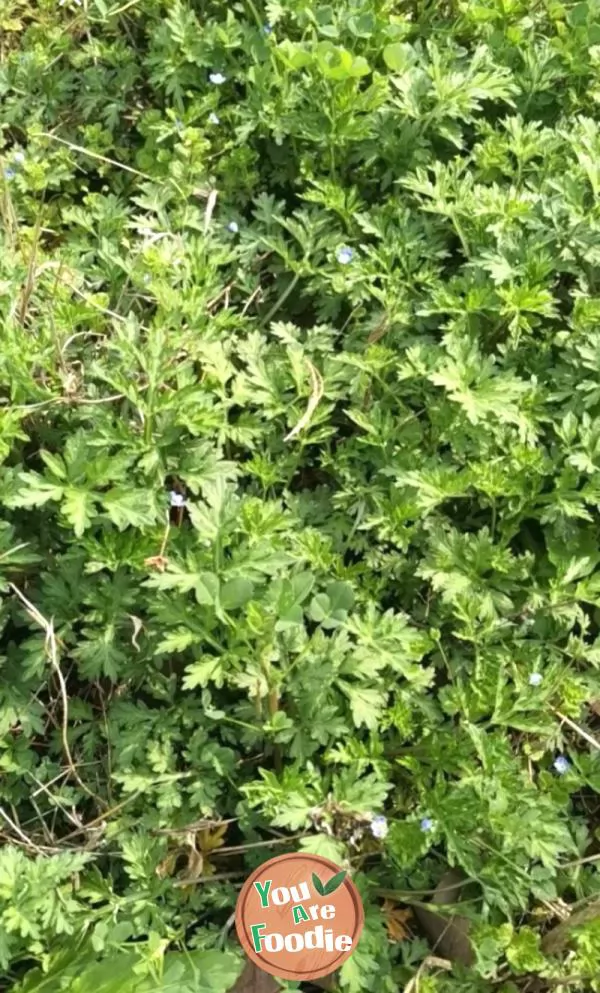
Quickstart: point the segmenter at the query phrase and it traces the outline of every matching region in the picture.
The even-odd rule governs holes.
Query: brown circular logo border
[[[364,926],[364,912],[361,899],[356,886],[349,877],[344,880],[341,889],[345,888],[351,899],[355,916],[354,927],[351,936],[353,944],[350,950],[338,952],[336,957],[322,968],[308,972],[274,967],[271,962],[255,951],[246,932],[245,914],[248,900],[253,891],[253,885],[256,880],[270,871],[270,867],[283,864],[287,861],[302,861],[307,863],[307,872],[309,872],[308,864],[312,863],[314,868],[326,868],[335,873],[340,872],[340,866],[326,858],[306,852],[297,852],[274,857],[263,863],[247,878],[238,897],[235,913],[235,925],[239,940],[247,956],[262,970],[279,978],[302,981],[320,978],[335,971],[348,959],[355,949]]]

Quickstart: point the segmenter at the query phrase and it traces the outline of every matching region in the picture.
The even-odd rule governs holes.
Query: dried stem
[[[312,416],[316,409],[324,393],[324,385],[322,376],[310,360],[306,359],[309,370],[311,382],[311,392],[305,412],[292,430],[285,436],[284,441],[290,441],[304,429],[310,423]]]
[[[44,855],[44,850],[37,846],[22,830],[9,816],[6,812],[3,807],[0,806],[0,815],[14,832],[24,843],[29,848],[30,848],[40,855]]]
[[[73,777],[84,792],[102,806],[105,805],[103,800],[90,790],[80,777],[72,756],[68,739],[68,694],[66,684],[58,660],[56,638],[52,621],[48,621],[40,612],[13,583],[9,583],[10,587],[22,602],[30,616],[44,631],[46,636],[45,643],[46,652],[58,680],[62,701],[62,723],[61,732],[63,748],[69,769]]]
[[[575,913],[548,932],[542,939],[541,948],[544,953],[550,955],[558,955],[568,943],[573,929],[597,919],[600,915],[600,899],[596,899],[587,906]]]
[[[557,710],[555,712],[557,717],[558,717],[573,730],[578,734],[595,749],[600,750],[600,743],[592,736],[568,717]]]
[[[234,846],[230,846],[217,849],[213,852],[214,857],[226,854],[241,853],[253,848],[268,847],[274,845],[284,844],[309,836],[311,832],[306,832],[286,837],[271,839]]]

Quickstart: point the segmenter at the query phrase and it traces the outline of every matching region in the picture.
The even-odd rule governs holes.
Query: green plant
[[[239,881],[269,855],[301,846],[351,870],[366,903],[365,937],[338,977],[342,990],[397,990],[419,974],[420,991],[511,990],[536,978],[542,989],[599,989],[600,950],[594,913],[548,948],[547,937],[565,916],[598,904],[598,796],[600,407],[599,2],[496,0],[429,2],[282,0],[220,4],[206,0],[3,1],[0,5],[2,95],[0,441],[2,683],[0,693],[0,969],[16,991],[56,991],[185,989],[226,993],[240,968],[227,927]],[[460,869],[474,889],[465,903],[475,961],[431,971],[423,934],[389,941],[382,890],[408,908],[425,900],[449,865]]]

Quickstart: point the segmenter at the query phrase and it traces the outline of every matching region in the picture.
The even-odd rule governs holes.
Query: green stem
[[[296,273],[284,291],[280,295],[271,308],[263,321],[264,324],[268,324],[274,315],[285,302],[294,289],[298,282],[300,277],[300,273]]]
[[[262,20],[257,10],[255,5],[252,0],[246,0],[247,4],[253,15],[257,25],[260,29],[263,26],[264,20]]]
[[[449,216],[460,241],[466,259],[469,259],[470,253],[468,243],[461,224],[456,215],[455,211],[451,211]]]
[[[253,725],[247,722],[241,721],[237,719],[225,715],[217,719],[220,721],[224,721],[251,731],[256,735],[260,735],[260,729]]]

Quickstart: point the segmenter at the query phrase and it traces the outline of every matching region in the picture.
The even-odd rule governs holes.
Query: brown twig
[[[27,836],[18,825],[11,819],[2,806],[0,806],[0,815],[15,833],[27,847],[33,849],[38,855],[44,855],[44,850],[37,846],[34,841]]]
[[[167,835],[171,836],[180,835],[186,835],[191,833],[234,823],[239,819],[237,818],[231,818],[227,819],[203,819],[180,828],[173,827],[160,829],[154,829],[151,833],[154,835]]]
[[[585,864],[589,864],[600,860],[600,853],[588,856],[575,860],[559,864],[557,868],[564,869],[571,868],[575,868]]]
[[[437,968],[438,970],[451,971],[453,967],[452,962],[446,959],[440,958],[434,955],[430,955],[423,959],[414,975],[405,986],[403,993],[418,993],[419,989],[420,981],[422,974],[426,969],[433,968]],[[442,935],[434,947],[435,948],[441,939]]]
[[[61,396],[38,402],[33,404],[15,405],[9,405],[7,409],[11,411],[22,410],[32,410],[42,408],[42,407],[58,403],[73,404],[100,404],[114,401],[125,398],[125,394],[117,394],[106,397],[91,399],[93,398]],[[3,400],[0,400],[0,404],[2,404]]]
[[[272,839],[233,846],[224,847],[216,850],[212,853],[215,857],[226,854],[240,853],[250,849],[262,847],[268,847],[274,845],[285,844],[311,835],[309,831],[291,836],[280,838]]]
[[[65,836],[62,840],[67,841],[81,834],[87,833],[91,828],[104,822],[110,817],[138,797],[141,791],[135,791],[123,800],[82,826]]]
[[[63,770],[59,775],[52,780],[50,784],[46,785],[42,783],[31,773],[30,774],[39,787],[31,795],[31,802],[35,804],[35,799],[41,792],[45,793],[56,807],[58,807],[68,820],[76,826],[80,826],[78,822],[73,816],[51,792],[48,786],[62,777],[68,774],[68,770]]]
[[[245,303],[241,312],[241,316],[245,316],[249,308],[254,300],[261,294],[262,290],[260,283],[248,298]]]
[[[47,655],[58,680],[62,701],[62,724],[61,731],[63,748],[69,769],[73,777],[84,792],[102,806],[105,802],[88,788],[80,777],[73,759],[68,739],[68,694],[66,684],[58,662],[56,638],[52,621],[48,621],[40,612],[12,582],[8,584],[24,605],[31,618],[44,630],[46,636],[45,647]]]
[[[164,571],[168,563],[168,558],[164,555],[166,548],[171,528],[169,512],[167,510],[167,520],[166,527],[164,532],[160,549],[158,555],[150,557],[144,560],[144,565],[151,568],[155,568],[162,572]]]
[[[568,717],[557,710],[555,712],[556,716],[560,718],[562,722],[566,724],[577,733],[595,749],[600,750],[600,743],[591,735]]]
[[[116,167],[144,179],[152,181],[152,177],[136,169],[116,160],[88,150],[84,147],[61,138],[54,134],[46,132],[40,132],[34,137],[44,137],[57,142],[67,147],[73,151],[79,152],[88,157]]]
[[[404,890],[378,889],[375,891],[378,896],[389,899],[402,901],[413,896],[420,896],[435,895],[438,891],[437,887],[433,889],[411,890]],[[456,883],[450,884],[443,889],[447,892],[457,889],[458,890],[467,885],[472,880],[466,879]]]
[[[231,288],[234,286],[234,282],[232,281],[213,298],[207,302],[206,307],[208,311],[213,308],[223,297],[227,297]]]
[[[218,882],[226,880],[243,878],[246,874],[244,871],[240,872],[233,872],[219,873],[211,875],[187,878],[174,881],[173,886],[180,887],[203,883]]]

